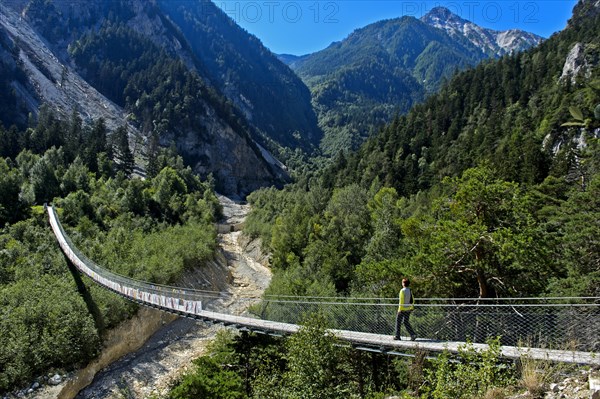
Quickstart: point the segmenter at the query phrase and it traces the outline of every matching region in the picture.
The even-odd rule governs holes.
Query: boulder
[[[591,376],[590,374],[589,381],[589,389],[593,391],[600,391],[600,376]]]
[[[49,377],[48,384],[53,385],[58,385],[62,382],[62,378],[59,374],[55,374],[55,375],[50,378]]]

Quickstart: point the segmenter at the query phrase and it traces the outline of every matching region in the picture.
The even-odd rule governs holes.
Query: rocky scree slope
[[[255,140],[265,141],[263,132],[248,122],[241,112],[214,86],[203,65],[194,54],[176,26],[154,4],[140,1],[80,1],[75,8],[73,1],[9,1],[0,5],[0,27],[4,59],[12,58],[12,62],[1,62],[0,77],[6,77],[15,65],[25,78],[9,80],[13,102],[29,112],[35,112],[40,103],[47,103],[62,115],[68,115],[75,109],[87,120],[104,117],[110,129],[129,123],[131,136],[139,135],[144,141],[154,134],[159,135],[161,144],[167,146],[174,143],[189,164],[203,177],[211,173],[216,177],[218,189],[225,193],[247,193],[259,187],[287,180],[287,174],[278,163],[266,159]],[[123,52],[115,51],[115,39]],[[27,118],[21,114],[21,122]]]

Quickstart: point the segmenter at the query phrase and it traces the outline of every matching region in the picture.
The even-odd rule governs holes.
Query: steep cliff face
[[[202,176],[212,173],[216,180],[218,191],[225,194],[236,194],[245,195],[257,189],[266,185],[287,180],[287,173],[275,163],[267,161],[262,155],[256,143],[252,142],[250,138],[243,138],[228,125],[217,119],[211,110],[202,117],[205,129],[208,137],[215,138],[207,141],[198,139],[197,133],[191,129],[182,135],[177,136],[171,132],[160,138],[164,145],[174,142],[180,154],[183,154],[184,159],[193,169],[197,173]]]
[[[245,194],[258,187],[285,181],[287,174],[276,162],[266,160],[255,140],[261,140],[265,133],[247,120],[219,91],[204,64],[196,56],[178,28],[155,4],[139,1],[105,1],[97,3],[84,0],[75,5],[72,1],[49,1],[31,0],[0,4],[0,35],[3,39],[0,68],[0,76],[6,78],[15,102],[30,112],[35,112],[41,103],[48,103],[63,117],[75,110],[87,121],[103,117],[111,130],[128,123],[130,135],[143,142],[153,134],[159,134],[161,143],[166,146],[174,143],[188,163],[202,176],[213,174],[221,191],[227,194]],[[10,68],[19,70],[24,79],[9,78]],[[26,120],[26,112],[21,112],[20,121]],[[143,158],[145,151],[143,146],[139,155]]]
[[[591,77],[591,67],[593,63],[593,52],[589,48],[593,46],[589,44],[586,46],[578,41],[572,47],[565,61],[560,79],[561,82],[569,78],[573,84],[576,83],[576,80],[581,77],[587,79]],[[588,47],[588,51],[586,51],[586,47]]]

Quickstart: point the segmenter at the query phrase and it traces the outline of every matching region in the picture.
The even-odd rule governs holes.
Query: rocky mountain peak
[[[425,23],[436,28],[444,30],[450,35],[454,37],[464,37],[486,54],[493,57],[497,57],[507,54],[524,50],[538,44],[542,41],[542,37],[536,35],[531,33],[516,29],[504,31],[498,31],[482,27],[455,14],[445,7],[435,7],[420,19]]]
[[[457,24],[464,25],[470,22],[453,13],[452,11],[445,7],[437,6],[432,9],[425,15],[421,19],[422,21],[432,26],[441,27],[445,25],[452,25],[456,26]]]

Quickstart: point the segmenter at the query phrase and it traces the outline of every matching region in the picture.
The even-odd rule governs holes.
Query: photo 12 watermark
[[[438,6],[447,8],[454,14],[468,21],[489,24],[498,23],[502,21],[518,24],[529,24],[540,23],[540,3],[533,1],[413,1],[390,0],[386,1],[377,0],[371,1],[361,0],[313,1],[314,0],[286,1],[218,0],[214,3],[237,23],[292,23],[334,24],[339,22],[344,8],[356,8],[357,5],[364,7],[366,12],[376,2],[380,8],[383,2],[387,8],[393,11],[396,17],[409,16],[420,18]]]
[[[277,23],[282,22],[295,24],[302,22],[311,22],[315,24],[333,24],[339,22],[340,5],[344,1],[338,2],[328,1],[324,2],[304,1],[217,1],[216,4],[231,18],[237,23]]]
[[[401,7],[401,14],[404,16],[411,16],[419,18],[425,15],[433,9],[440,6],[444,7],[454,14],[466,20],[473,22],[479,21],[488,24],[492,24],[497,23],[503,20],[517,24],[532,24],[539,23],[540,6],[538,2],[530,1],[475,1],[453,2],[437,2],[399,1],[397,2]]]

